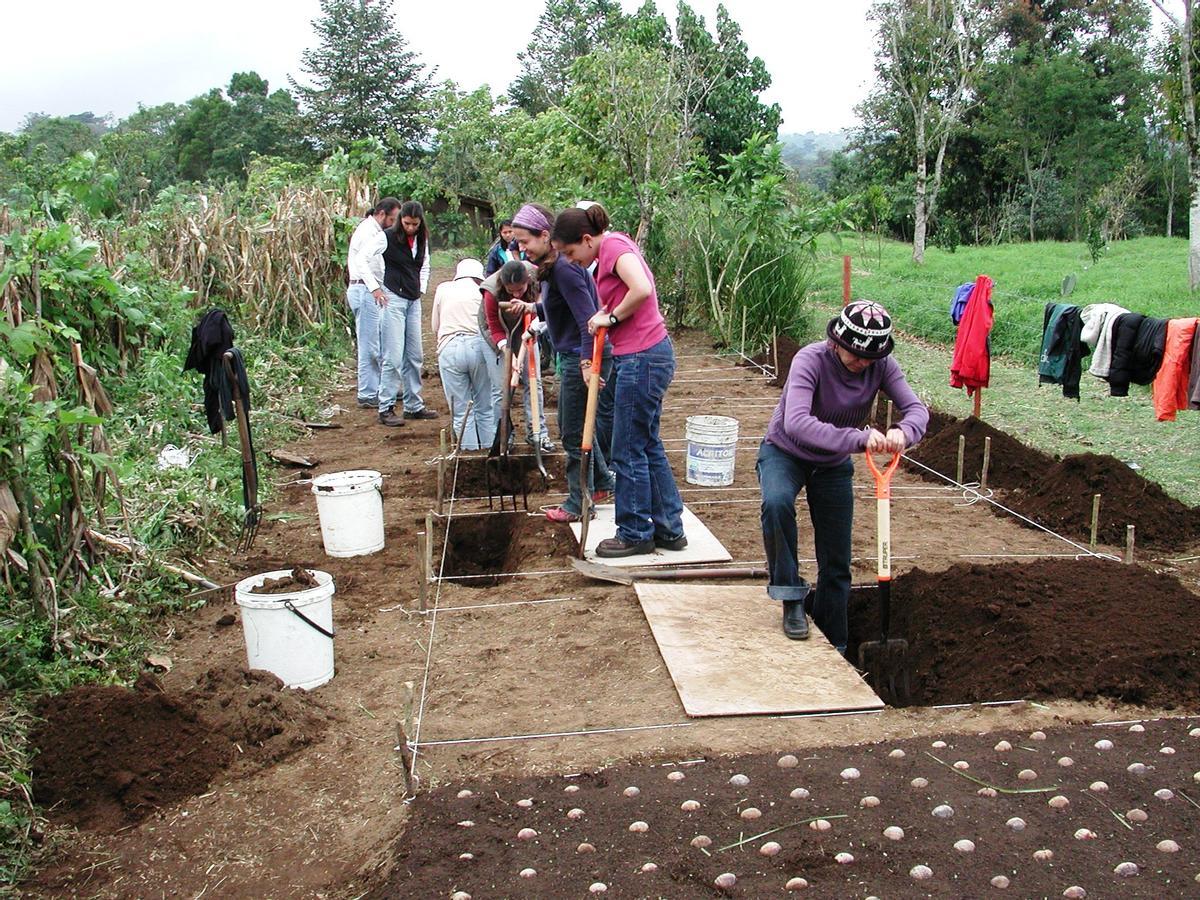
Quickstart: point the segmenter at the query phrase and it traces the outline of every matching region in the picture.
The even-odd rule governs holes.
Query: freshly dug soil
[[[1102,495],[1097,539],[1106,544],[1120,546],[1125,542],[1126,525],[1135,524],[1137,545],[1170,548],[1188,547],[1200,540],[1200,508],[1191,508],[1170,496],[1158,484],[1143,477],[1113,456],[1087,453],[1056,459],[973,417],[945,425],[919,444],[909,455],[919,462],[949,477],[956,475],[959,435],[964,436],[964,481],[980,481],[985,438],[991,438],[987,486],[1006,491],[1002,502],[1036,522],[1075,540],[1090,540],[1093,496]],[[916,465],[910,468],[928,480],[945,483]]]
[[[527,518],[524,513],[495,515],[461,516],[451,519],[443,573],[448,576],[476,576],[513,571],[506,567],[514,541],[521,531]],[[487,587],[497,583],[496,578],[479,578],[462,581],[465,585],[473,587]]]
[[[778,359],[778,370],[774,379],[768,382],[771,386],[781,387],[786,383],[792,359],[802,346],[790,337],[786,335],[778,335],[775,340],[774,351],[769,343],[765,350],[751,358],[753,363],[765,367],[773,367]],[[742,367],[749,367],[752,363],[742,360],[736,364]]]
[[[891,636],[908,640],[913,705],[930,705],[1027,698],[1104,698],[1167,708],[1200,709],[1200,600],[1171,576],[1152,573],[1141,568],[1095,559],[1045,559],[998,565],[957,565],[940,573],[916,569],[893,580]],[[851,592],[849,658],[858,661],[858,643],[880,637],[876,591]]]
[[[195,688],[183,694],[167,693],[152,676],[144,675],[133,688],[84,686],[47,699],[38,710],[43,722],[32,732],[34,791],[38,803],[48,807],[50,816],[82,828],[111,831],[142,820],[158,807],[204,791],[217,775],[227,768],[232,775],[244,775],[284,758],[319,737],[329,719],[309,694],[284,690],[282,682],[271,673],[230,667],[213,669],[202,675]]]
[[[944,743],[922,739],[805,751],[785,760],[776,754],[702,760],[695,764],[626,764],[592,774],[498,779],[446,786],[416,797],[407,830],[396,844],[390,870],[367,896],[374,898],[445,897],[462,890],[475,897],[583,897],[596,882],[618,897],[760,897],[784,895],[786,882],[799,876],[809,883],[799,896],[819,898],[880,897],[978,897],[993,894],[992,879],[1004,875],[1015,897],[1057,897],[1078,884],[1092,897],[1177,897],[1194,887],[1194,808],[1177,792],[1191,788],[1196,739],[1188,735],[1189,721],[1146,722],[1143,733],[1087,725],[1030,734],[947,735]],[[1008,790],[1035,788],[1037,792],[980,795],[981,785],[962,775]],[[1113,869],[1126,860],[1141,867],[1135,877],[1118,877]],[[1173,854],[1155,849],[1162,840],[1176,840],[1184,849]],[[713,881],[724,872],[737,877],[733,888],[717,888]],[[1144,822],[1117,819],[1133,808],[1148,813]],[[931,878],[918,882],[909,872],[917,865],[928,866]],[[1139,777],[1126,769],[1137,762],[1153,768]],[[780,845],[774,857],[758,852],[768,841]],[[900,841],[882,835],[892,825],[903,829]],[[712,840],[705,851],[691,845],[700,834]],[[1153,796],[1162,787],[1177,791],[1169,801]],[[831,826],[826,832],[808,826],[818,816]],[[1068,798],[1066,809],[1048,805],[1054,795]],[[1039,848],[1053,851],[1048,863],[1033,858]],[[975,844],[969,853],[953,848],[963,838]],[[744,787],[729,784],[735,773],[750,779]],[[951,807],[949,818],[931,814],[942,804]],[[1022,782],[1017,772],[1029,768],[1036,779]],[[1074,837],[1081,827],[1094,833],[1092,840]],[[688,799],[700,803],[694,812],[680,809]],[[1002,738],[1014,746],[1006,752],[994,748]],[[524,827],[538,832],[530,839],[517,838]],[[751,807],[762,814],[752,820],[740,815]],[[1102,794],[1088,789],[1100,780],[1108,786]],[[1113,742],[1107,751],[1094,746],[1101,738]],[[950,768],[956,761],[968,764],[966,773]],[[877,806],[861,806],[867,796],[879,799]],[[633,822],[646,823],[646,831],[630,831]],[[1180,750],[1170,756],[1159,752],[1166,745]]]
[[[294,567],[289,575],[277,578],[267,578],[259,585],[252,587],[249,592],[255,594],[289,594],[310,589],[318,586],[318,581],[309,571],[301,567]]]

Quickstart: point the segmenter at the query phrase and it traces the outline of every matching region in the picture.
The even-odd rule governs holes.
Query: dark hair
[[[420,226],[418,234],[422,241],[427,245],[429,237],[428,227],[425,218],[423,206],[420,202],[413,200],[409,200],[400,205],[400,211],[399,218],[416,218],[420,220]]]
[[[499,282],[501,286],[525,283],[530,279],[530,275],[525,263],[520,260],[510,260],[503,265],[499,271]]]
[[[499,229],[512,226],[512,218],[506,218],[498,222],[497,227]]]
[[[364,218],[374,215],[379,212],[388,213],[402,205],[397,198],[388,196],[381,199],[365,213]]]
[[[575,208],[569,208],[560,213],[554,221],[551,237],[556,242],[569,245],[579,243],[584,235],[599,236],[608,229],[610,221],[606,211],[600,204],[594,204],[586,210]]]

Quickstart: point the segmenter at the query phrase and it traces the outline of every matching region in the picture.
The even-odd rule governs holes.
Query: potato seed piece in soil
[[[628,829],[630,832],[637,833],[643,833],[648,832],[649,828],[648,823],[639,820],[631,823]]]
[[[526,808],[524,809],[532,808],[533,804],[533,799],[523,799],[517,801],[516,805],[521,808]]]
[[[468,893],[462,891],[458,891],[451,895],[451,900],[472,900],[472,896]]]
[[[1135,733],[1141,733],[1145,731],[1144,725],[1139,724],[1135,724],[1130,726],[1129,731]]]
[[[893,750],[888,754],[889,758],[894,759],[903,759],[907,756],[904,750],[898,748]]]
[[[1035,770],[1029,769],[1023,769],[1018,774],[1018,779],[1024,781],[1029,781],[1036,780],[1038,776]]]
[[[1178,852],[1180,848],[1178,844],[1173,840],[1162,840],[1156,845],[1156,849],[1165,853],[1174,853]]]
[[[527,827],[520,830],[517,835],[518,839],[523,840],[530,840],[536,837],[538,833],[536,830]]]
[[[1075,839],[1080,840],[1089,840],[1094,839],[1098,836],[1094,832],[1086,828],[1079,828],[1074,834]]]
[[[458,858],[465,861],[470,861],[474,859],[474,855],[471,853],[461,853]]]
[[[1200,727],[1191,729],[1188,733],[1190,737],[1200,737]]]
[[[532,868],[526,868],[519,871],[519,876],[522,878],[530,879],[536,876],[536,870]]]
[[[640,789],[635,786],[631,786],[626,788],[623,792],[624,796],[631,798],[636,797],[640,795]]]
[[[574,793],[579,791],[581,789],[576,785],[569,785],[564,788],[564,792],[569,793]]]
[[[1045,741],[1047,738],[1044,732],[1039,730],[1036,730],[1030,734],[1030,739],[1036,741]]]
[[[762,855],[772,857],[778,854],[782,848],[780,844],[772,841],[764,844],[760,847],[759,852]]]
[[[1013,817],[1006,821],[1006,826],[1014,832],[1021,832],[1025,830],[1026,826],[1026,822],[1020,817]]]
[[[608,888],[606,884],[602,882],[595,882],[589,886],[589,892],[594,894],[606,892]]]
[[[1084,900],[1087,896],[1086,890],[1080,886],[1073,886],[1068,888],[1064,891],[1062,896],[1071,900]]]
[[[458,827],[469,828],[474,827],[475,823],[470,820],[464,820],[457,823]]]
[[[728,889],[733,887],[736,883],[736,876],[732,873],[723,873],[714,880],[714,884],[719,888]]]
[[[1069,799],[1061,795],[1056,795],[1056,796],[1047,801],[1049,806],[1056,809],[1062,809],[1067,808],[1070,804]]]
[[[1169,789],[1164,788],[1155,791],[1154,797],[1163,801],[1168,801],[1174,798],[1174,793]]]
[[[795,755],[787,754],[780,757],[776,765],[781,768],[794,768],[798,766],[799,760]]]
[[[1094,745],[1095,749],[1102,751],[1107,751],[1113,749],[1114,745],[1112,741],[1107,739],[1103,739],[1096,741]]]
[[[586,853],[591,853],[595,852],[595,848],[592,844],[585,842],[582,843],[577,846],[577,853],[583,854]]]
[[[469,790],[465,789],[458,792],[457,797],[459,799],[464,799],[473,796],[473,792]]]
[[[1125,815],[1126,819],[1129,821],[1137,823],[1145,823],[1148,819],[1148,814],[1139,808],[1135,808],[1128,811]]]
[[[803,877],[795,877],[790,879],[789,879],[785,886],[787,891],[795,891],[802,890],[808,887],[808,882]]]
[[[855,859],[853,855],[847,852],[840,852],[835,855],[835,860],[838,864],[847,865],[854,863]]]
[[[749,778],[743,774],[734,774],[729,780],[729,784],[739,787],[747,786],[750,782]]]
[[[954,816],[954,811],[952,807],[946,804],[942,804],[937,806],[932,810],[931,814],[935,817],[943,819],[948,819]]]
[[[831,830],[832,826],[830,822],[824,819],[818,819],[809,823],[810,829],[820,832],[826,832]]]
[[[667,780],[674,782],[678,782],[684,780],[686,776],[683,772],[677,771],[673,771],[667,775]]]
[[[1048,862],[1052,860],[1054,856],[1053,851],[1049,849],[1040,849],[1034,852],[1033,857],[1037,862]]]
[[[846,768],[841,771],[840,776],[843,780],[855,780],[859,778],[861,774],[857,768]]]
[[[859,805],[863,808],[875,808],[879,806],[880,802],[879,798],[869,794],[861,799]]]
[[[1165,746],[1159,749],[1159,753],[1163,755],[1174,755],[1176,751],[1173,747]]]
[[[988,787],[984,787],[977,790],[977,795],[990,799],[998,796],[998,792],[994,788]]]
[[[953,763],[953,768],[962,771],[967,771],[970,767],[968,762],[964,760],[960,760]]]
[[[745,821],[755,820],[761,817],[761,811],[753,807],[749,807],[741,811],[740,816]]]
[[[916,880],[927,880],[933,876],[933,872],[931,868],[926,865],[919,864],[912,867],[909,872],[910,876]]]
[[[1106,782],[1100,781],[1095,781],[1089,785],[1089,790],[1098,793],[1107,792],[1109,788]]]
[[[658,867],[655,863],[651,862],[647,862],[642,866],[640,871],[644,873],[652,873],[657,871]]]
[[[1070,757],[1065,756],[1060,758],[1057,762],[1060,767],[1070,767],[1074,765],[1074,760]]]
[[[922,789],[928,787],[929,783],[928,780],[922,777],[915,777],[910,783],[913,788]]]
[[[973,841],[966,839],[960,839],[953,845],[955,850],[962,853],[967,853],[974,852],[976,846]]]
[[[1007,889],[1010,885],[1010,879],[1003,875],[999,875],[992,878],[990,882],[993,887],[1000,889]]]
[[[1139,874],[1139,868],[1136,863],[1130,862],[1123,862],[1114,867],[1114,874],[1120,877],[1131,877]]]
[[[806,789],[801,787],[792,790],[789,795],[791,799],[808,799],[810,796],[810,792]]]
[[[903,829],[897,826],[889,826],[883,830],[883,836],[888,839],[894,841],[898,841],[904,839],[904,833]]]
[[[574,820],[578,820],[584,816],[584,810],[580,808],[573,808],[566,813],[567,818]]]
[[[1002,740],[995,745],[994,750],[998,752],[1007,752],[1012,750],[1012,744],[1006,740]]]
[[[933,742],[931,746],[935,749],[943,749],[947,747],[947,742],[940,740],[938,740]]]
[[[1148,767],[1144,764],[1140,762],[1135,762],[1130,764],[1127,768],[1127,773],[1137,776],[1143,775],[1148,771]]]
[[[706,848],[712,845],[712,839],[705,835],[698,835],[691,840],[691,846],[695,848],[702,849]]]
[[[693,799],[685,800],[681,805],[681,810],[688,812],[694,811],[700,808],[701,804],[697,801]]]

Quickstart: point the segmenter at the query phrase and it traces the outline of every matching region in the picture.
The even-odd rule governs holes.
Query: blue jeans
[[[614,377],[615,385],[612,445],[613,466],[616,476],[616,508],[617,538],[627,543],[642,543],[655,537],[671,541],[683,535],[682,516],[683,504],[659,433],[663,399],[675,372],[675,356],[669,336],[645,351],[615,356]]]
[[[347,290],[347,304],[354,316],[357,351],[357,399],[361,402],[375,404],[378,397],[380,378],[381,356],[380,352],[381,340],[379,309],[365,284],[350,284]]]
[[[379,394],[379,412],[386,412],[394,406],[400,397],[403,381],[403,411],[409,413],[420,412],[425,405],[421,395],[421,368],[424,360],[421,339],[421,301],[403,298],[383,288],[388,306],[380,310],[382,359]]]
[[[835,647],[845,649],[848,635],[847,608],[851,583],[851,539],[853,519],[853,462],[849,459],[839,465],[826,468],[804,461],[763,440],[758,455],[756,470],[762,493],[761,522],[769,575],[768,596],[779,601],[804,600],[816,624]],[[802,488],[806,493],[815,544],[817,567],[817,584],[815,592],[799,574],[795,501]]]
[[[495,424],[492,413],[492,382],[489,363],[491,351],[481,334],[451,336],[442,348],[438,356],[439,369],[446,398],[453,415],[454,435],[462,435],[460,448],[466,450],[475,450],[490,447],[494,436]],[[467,416],[467,405],[471,404],[471,413]]]
[[[498,429],[500,421],[500,412],[501,390],[506,385],[503,369],[504,353],[494,353],[488,345],[489,369],[492,381],[492,394],[493,418]],[[532,441],[532,419],[530,397],[528,389],[528,365],[522,368],[519,383],[523,389],[525,417],[525,436],[528,441]],[[545,406],[541,378],[538,382],[539,427],[539,437],[544,440],[549,438],[545,418]]]
[[[562,369],[558,403],[558,421],[563,447],[567,455],[566,472],[568,496],[561,508],[577,517],[581,512],[581,448],[587,399],[587,386],[580,369],[580,355],[572,353],[561,353],[559,357]],[[606,427],[611,431],[614,386],[612,376],[613,360],[610,349],[602,359],[601,376],[605,383],[599,397],[587,488],[590,493],[597,490],[612,491],[613,484],[600,438],[601,430],[607,417]]]

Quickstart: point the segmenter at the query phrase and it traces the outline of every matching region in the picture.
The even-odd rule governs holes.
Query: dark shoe
[[[596,548],[596,556],[603,558],[616,558],[653,553],[655,547],[653,539],[639,543],[629,544],[616,537],[602,540]]]
[[[783,601],[783,631],[788,638],[795,640],[806,640],[809,636],[809,628],[803,600]]]
[[[404,419],[409,420],[425,420],[438,418],[437,412],[427,408],[423,408],[414,412],[405,411],[403,414]]]
[[[404,418],[396,415],[393,410],[388,412],[379,414],[379,423],[388,427],[401,427],[405,425]]]
[[[656,535],[654,539],[654,543],[657,548],[670,551],[683,551],[688,545],[688,541],[685,535],[681,534],[678,538],[672,539],[661,538]]]
[[[378,407],[378,400],[365,400],[361,398],[357,399],[357,408],[368,409],[373,409]]]

